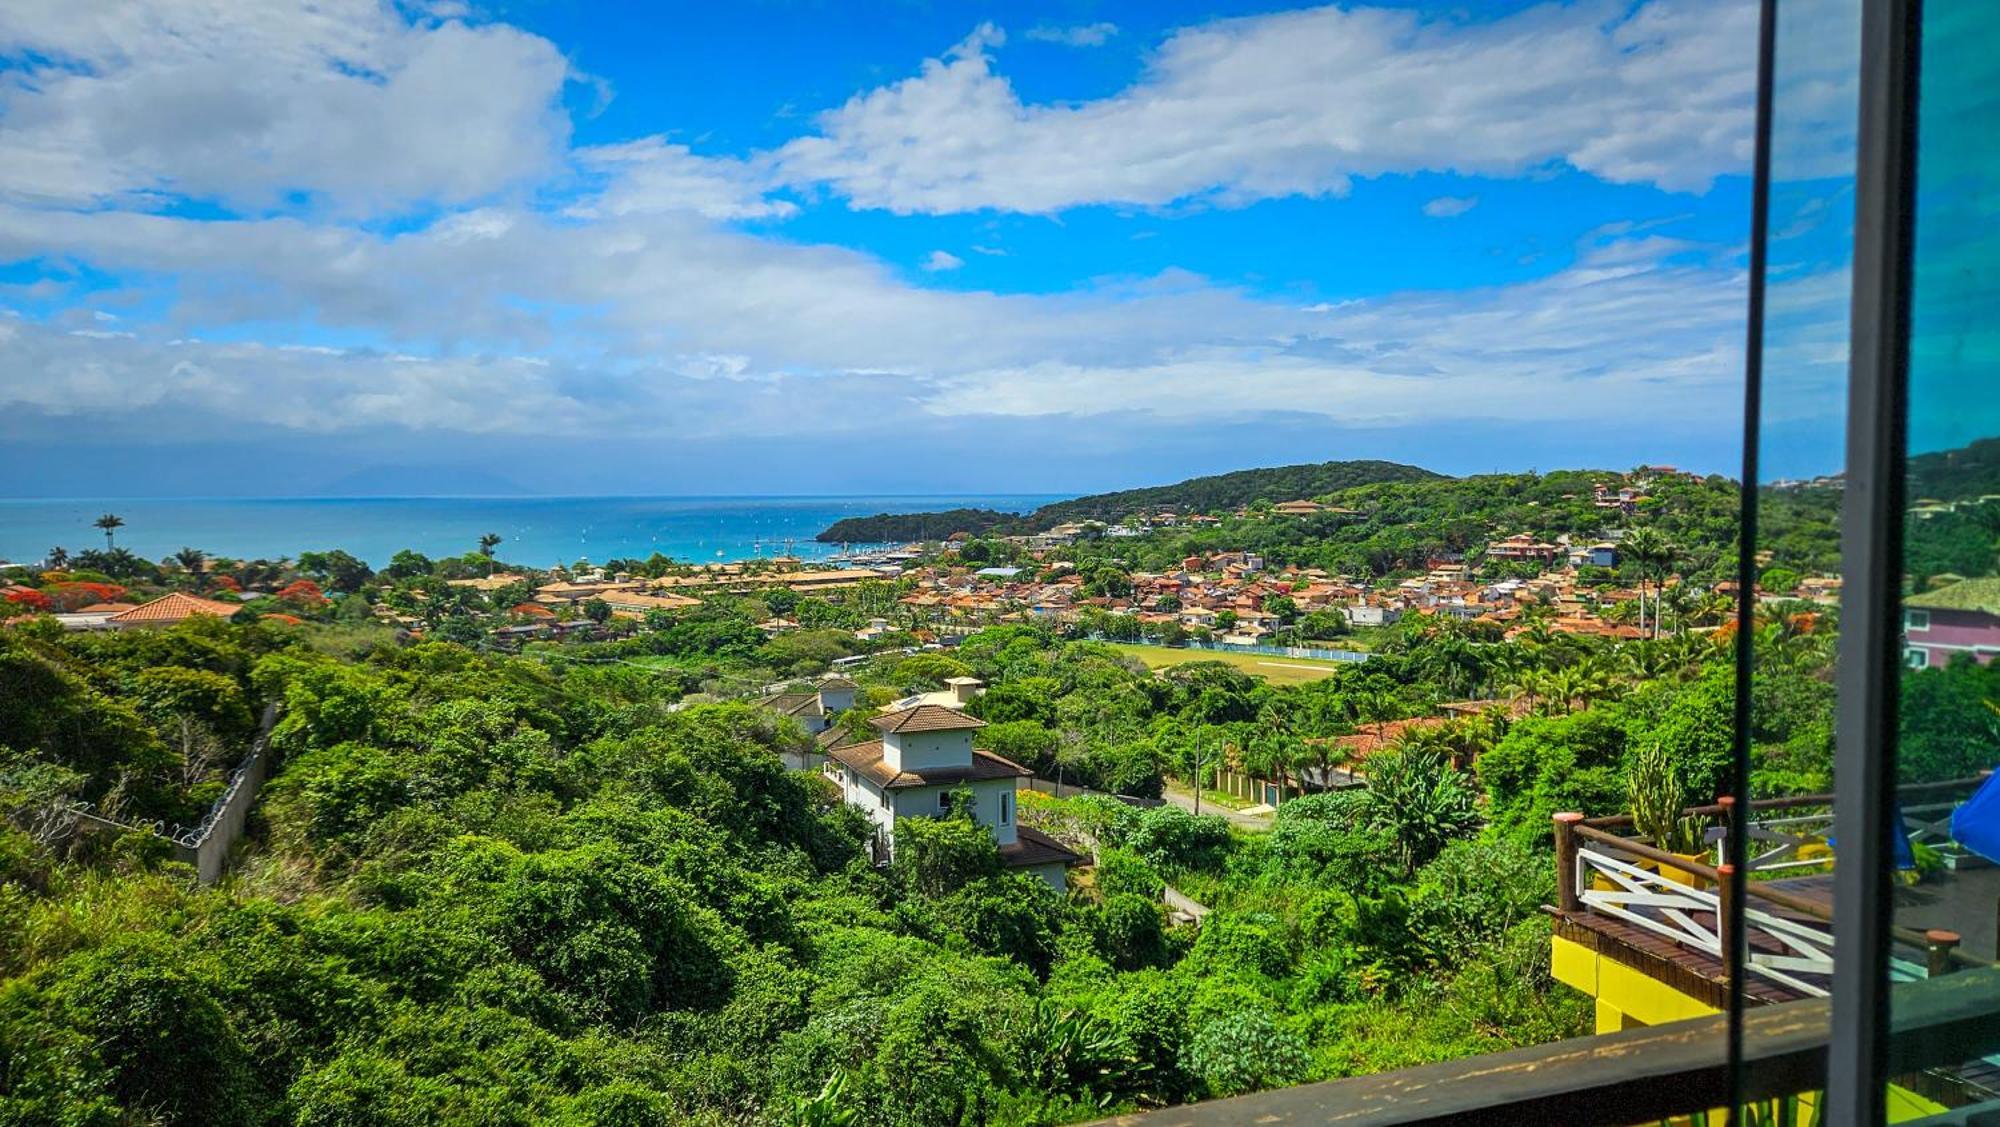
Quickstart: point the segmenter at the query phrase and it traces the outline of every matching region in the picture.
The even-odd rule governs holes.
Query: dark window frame
[[[1835,828],[1844,859],[1835,869],[1833,1020],[1827,1060],[1826,1123],[1875,1124],[1885,1122],[1890,1020],[1888,973],[1899,681],[1904,662],[1900,558],[1903,539],[1904,475],[1918,92],[1922,0],[1861,0],[1861,49],[1845,492],[1842,535],[1843,599],[1838,657],[1835,768]]]

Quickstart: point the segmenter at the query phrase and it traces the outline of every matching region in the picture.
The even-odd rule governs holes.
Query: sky
[[[1456,473],[1664,462],[1726,474],[1738,469],[1756,11],[1749,0],[1395,3],[1284,7],[1245,3],[642,3],[149,0],[133,4],[16,0],[0,7],[0,496],[269,496],[487,483],[536,493],[745,494],[1083,492],[1263,465],[1370,456]],[[1787,156],[1806,181],[1782,230],[1811,243],[1835,224],[1843,101],[1801,72]],[[1773,310],[1811,327],[1844,299],[1842,268],[1814,252],[1774,276]],[[1803,329],[1789,367],[1808,388],[1838,370],[1823,341]]]

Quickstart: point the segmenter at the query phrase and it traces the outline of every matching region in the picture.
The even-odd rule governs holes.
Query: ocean
[[[187,546],[230,558],[296,557],[300,552],[341,548],[379,568],[405,547],[436,558],[475,550],[485,532],[503,537],[495,556],[506,562],[535,567],[662,554],[689,562],[712,562],[789,554],[810,560],[836,554],[841,546],[815,543],[813,536],[843,517],[972,507],[1023,513],[1061,497],[1019,494],[976,496],[694,497],[492,497],[213,499],[0,499],[0,561],[39,562],[53,545],[76,551],[105,544],[93,523],[102,513],[116,513],[127,523],[115,532],[117,545],[154,560]]]

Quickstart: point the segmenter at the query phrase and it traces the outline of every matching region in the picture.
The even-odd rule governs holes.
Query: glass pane
[[[1891,976],[1891,1009],[1900,1017],[2000,1012],[1993,962],[2000,906],[2000,786],[1982,779],[2000,762],[2000,637],[2000,571],[1996,571],[1996,532],[2000,532],[2000,148],[2000,9],[1987,0],[1929,0],[1925,6],[1911,318],[1903,658],[1898,759],[1900,822]],[[1948,1051],[1918,1052],[1929,1040],[1911,1036],[1892,1049],[1891,1122],[1970,1103],[2000,1102],[2000,1039],[1952,1037]]]
[[[1839,536],[1843,500],[1854,194],[1856,84],[1860,19],[1858,0],[1780,5],[1775,54],[1764,366],[1759,422],[1753,628],[1743,642],[1751,648],[1749,726],[1751,826],[1742,923],[1750,959],[1740,981],[1745,1009],[1829,995],[1832,983],[1832,811],[1836,636],[1842,585]],[[1753,1102],[1747,1121],[1797,1127],[1813,1121],[1819,1094],[1790,1092]],[[1746,1028],[1746,1057],[1756,1059],[1755,1025]],[[1744,1092],[1760,1095],[1759,1077],[1746,1073]],[[1708,832],[1720,849],[1727,836],[1719,823]]]

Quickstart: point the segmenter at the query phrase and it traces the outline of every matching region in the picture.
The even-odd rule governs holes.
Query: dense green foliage
[[[1170,509],[1178,513],[1221,511],[1261,503],[1267,504],[1318,497],[1373,483],[1450,480],[1419,467],[1377,460],[1354,460],[1251,469],[1194,478],[1169,485],[1138,488],[1091,495],[1044,505],[1023,522],[1031,529],[1044,529],[1063,522],[1116,521],[1137,512]]]
[[[376,647],[353,659],[318,652],[294,629],[198,622],[168,631],[88,635],[16,628],[4,636],[10,676],[69,677],[75,721],[52,725],[38,709],[4,713],[11,824],[0,845],[0,1110],[17,1120],[208,1122],[739,1122],[842,1114],[885,1123],[1045,1122],[1482,1051],[1579,1031],[1585,1003],[1553,986],[1547,973],[1548,813],[1622,809],[1626,767],[1641,750],[1670,762],[1689,795],[1712,793],[1728,737],[1727,650],[1691,637],[1618,646],[1559,635],[1477,646],[1453,625],[1414,618],[1385,641],[1382,655],[1317,683],[1279,689],[1215,663],[1147,675],[1106,647],[1016,626],[972,636],[952,654],[884,654],[861,672],[865,692],[973,671],[990,680],[981,740],[1016,757],[1108,772],[1192,771],[1191,752],[1276,776],[1340,760],[1331,738],[1468,693],[1518,685],[1531,714],[1416,731],[1369,762],[1369,789],[1290,801],[1266,835],[1168,806],[1142,812],[1104,798],[1022,803],[1022,817],[1099,855],[1094,875],[1068,897],[998,868],[986,833],[965,820],[905,823],[895,867],[877,871],[862,859],[866,828],[817,778],[781,766],[806,738],[789,720],[736,703],[671,709],[685,686],[640,668],[479,654],[448,642]],[[144,835],[35,838],[32,802],[122,785],[135,796],[186,715],[242,737],[246,710],[283,705],[271,742],[281,760],[231,878],[204,890]],[[1773,763],[1824,773],[1811,693],[1768,705],[1760,721]],[[1772,637],[1787,676],[1818,685],[1813,634]],[[1212,909],[1198,930],[1169,923],[1159,900],[1169,882]],[[1937,754],[1953,769],[1974,751],[1937,732]]]
[[[1634,517],[1593,505],[1593,485],[1617,476],[1599,471],[1560,471],[1543,474],[1501,474],[1452,479],[1405,480],[1355,486],[1316,496],[1339,510],[1306,516],[1226,518],[1215,526],[1161,530],[1143,539],[1100,539],[1081,542],[1063,553],[1084,568],[1115,558],[1136,570],[1159,571],[1175,568],[1184,557],[1243,551],[1261,556],[1269,567],[1316,567],[1338,575],[1379,576],[1424,571],[1434,559],[1463,553],[1476,562],[1487,543],[1511,534],[1526,533],[1547,541],[1566,534],[1580,544],[1601,538],[1607,530],[1631,526]],[[1698,482],[1675,476],[1655,481],[1640,507],[1642,520],[1679,548],[1674,570],[1694,580],[1713,580],[1730,572],[1739,500],[1737,486],[1719,477]],[[1485,569],[1496,577],[1537,572],[1536,566],[1497,561]]]
[[[880,543],[941,540],[962,532],[974,537],[1019,519],[1019,514],[984,509],[957,508],[944,511],[897,514],[881,513],[870,516],[843,518],[816,535],[815,540],[824,543]]]

